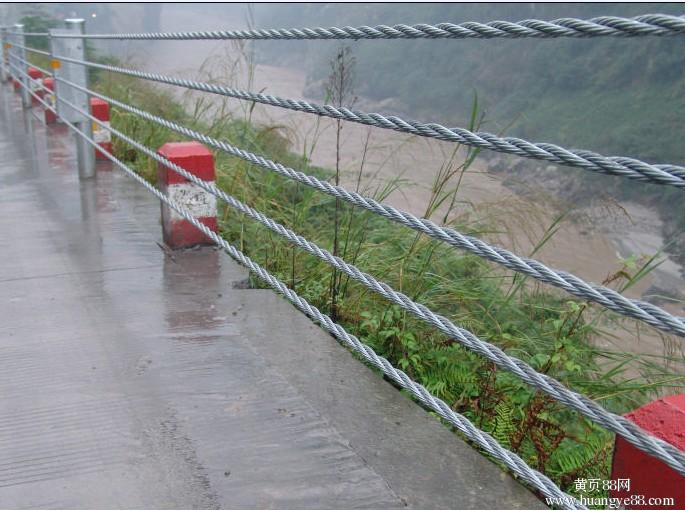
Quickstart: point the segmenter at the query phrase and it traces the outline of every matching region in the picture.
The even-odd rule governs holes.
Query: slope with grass
[[[466,255],[367,212],[360,211],[313,190],[221,153],[216,154],[219,187],[332,252],[336,225],[341,257],[459,324],[620,414],[634,408],[663,392],[676,392],[683,388],[683,377],[664,370],[660,359],[600,350],[591,341],[608,324],[631,325],[578,301],[500,271],[475,256]],[[613,441],[612,435],[525,385],[515,377],[503,371],[344,276],[339,281],[336,312],[343,325],[496,438],[573,493],[575,478],[608,478]],[[306,156],[291,152],[289,141],[270,127],[256,128],[239,116],[208,119],[189,114],[172,96],[148,84],[116,75],[98,78],[97,89],[123,101],[204,132],[323,179],[334,179],[334,171],[313,166]],[[219,213],[222,234],[320,309],[331,312],[330,266],[295,249],[270,231],[225,206]],[[112,125],[152,148],[180,138],[175,134],[125,113],[113,111]],[[115,139],[114,152],[151,181],[155,179],[156,163]],[[450,202],[450,187],[439,186],[433,199]],[[627,285],[631,275],[617,275],[616,285]],[[451,224],[468,232],[472,225],[461,225],[458,216]],[[468,163],[458,167],[453,176],[468,170]],[[382,200],[389,190],[382,190],[375,198]]]
[[[636,325],[558,292],[540,286],[390,222],[222,153],[216,153],[217,183],[222,189],[331,252],[336,238],[339,256],[455,322],[617,413],[627,412],[661,394],[683,392],[685,377],[664,368],[666,358],[604,350],[594,341],[609,329],[623,328],[639,336],[641,331]],[[337,275],[335,302],[339,322],[481,427],[570,492],[575,492],[575,478],[608,478],[614,436],[530,387],[353,281]],[[257,127],[250,122],[251,109],[233,113],[197,103],[190,109],[167,91],[142,81],[106,73],[91,74],[95,90],[238,146],[322,179],[335,180],[334,170],[314,166],[306,153],[296,153],[282,131],[271,126]],[[219,212],[221,234],[323,311],[331,313],[331,268],[319,260],[301,252],[259,225],[224,205]],[[471,152],[465,160],[447,162],[435,181],[425,215],[473,235],[492,227],[486,218],[467,218],[453,210],[461,179],[479,153]],[[179,139],[179,135],[114,108],[111,125],[152,149]],[[156,180],[156,163],[115,137],[114,153],[152,183]],[[612,285],[621,289],[629,286],[651,269],[637,265],[614,275]],[[383,201],[399,182],[377,189],[357,189]],[[539,249],[554,232],[554,224],[543,234]],[[474,112],[468,116],[472,124],[479,116]]]

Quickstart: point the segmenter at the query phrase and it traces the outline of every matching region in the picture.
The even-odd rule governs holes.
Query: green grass
[[[629,328],[632,324],[609,313],[599,313],[593,306],[500,270],[479,258],[461,252],[373,214],[342,203],[340,211],[339,249],[343,258],[488,341],[618,413],[628,412],[660,394],[682,391],[684,379],[661,368],[663,360],[597,349],[593,340],[607,324]],[[526,385],[514,375],[500,369],[354,281],[342,277],[336,312],[342,325],[450,405],[573,494],[575,478],[610,478],[613,435]],[[336,199],[225,154],[216,152],[217,184],[229,193],[324,248],[332,251]],[[258,127],[224,113],[220,119],[207,120],[206,116],[189,114],[169,93],[132,78],[110,75],[98,77],[95,88],[112,97],[235,144],[322,179],[333,179],[333,171],[313,166],[306,155],[294,153],[282,131],[274,127]],[[318,259],[300,251],[255,222],[221,204],[218,217],[222,235],[324,312],[329,312],[331,268]],[[153,149],[181,136],[124,112],[112,110],[112,126]],[[442,182],[436,182],[432,203],[450,203],[458,191],[458,179],[470,169],[453,158],[441,170]],[[156,178],[157,163],[114,138],[114,153],[152,183]],[[464,232],[475,233],[493,227],[481,222],[460,223],[459,217],[447,223]],[[389,188],[367,191],[382,200],[397,183],[390,183]],[[429,208],[429,214],[437,214],[437,207]]]
[[[684,391],[684,378],[663,368],[665,356],[643,356],[599,349],[594,339],[618,328],[638,335],[634,323],[511,273],[344,202],[336,213],[336,199],[225,154],[215,151],[217,183],[225,191],[331,252],[336,233],[341,257],[454,322],[620,415],[661,395]],[[336,311],[340,324],[495,438],[559,484],[566,492],[575,493],[575,478],[609,479],[614,436],[522,382],[344,275],[339,281]],[[334,170],[313,166],[307,154],[294,153],[286,134],[277,127],[258,127],[251,124],[249,107],[235,117],[209,103],[198,103],[188,111],[169,93],[149,83],[92,69],[89,77],[96,90],[157,115],[219,138],[321,179],[334,180]],[[220,203],[219,224],[224,237],[324,312],[331,312],[331,267],[299,250],[258,224]],[[526,110],[530,126],[549,125],[550,118],[566,120],[555,124],[555,142],[570,140],[592,149],[597,133],[609,133],[614,124],[628,127],[644,108],[650,108],[671,127],[678,127],[675,106],[640,96],[615,119],[626,98],[586,96],[583,103],[592,105],[592,115],[575,107],[577,99],[531,93],[530,87],[511,87],[544,99]],[[425,215],[474,236],[500,227],[482,219],[449,214],[460,199],[458,186],[479,152],[467,152],[466,163],[461,163],[465,148],[446,159],[437,176]],[[113,108],[111,126],[151,148],[182,139],[178,134]],[[157,163],[113,136],[115,155],[152,183],[156,181]],[[650,149],[656,155],[668,152],[668,148],[634,139],[635,130],[621,127],[612,142],[629,154],[639,141],[641,154]],[[650,270],[651,265],[626,267],[612,284],[621,289]],[[363,192],[381,201],[403,183],[396,181]],[[538,249],[556,232],[557,220],[553,220],[539,239]],[[473,104],[469,127],[476,128],[482,123],[477,102]],[[46,28],[42,19],[27,19],[27,32]],[[33,62],[47,68],[47,59],[32,54]],[[594,122],[593,130],[578,130],[578,125]],[[410,86],[410,79],[393,85]],[[672,93],[664,88],[657,97]],[[434,88],[447,91],[439,82]]]

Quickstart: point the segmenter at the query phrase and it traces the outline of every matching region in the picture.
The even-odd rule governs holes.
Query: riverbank
[[[565,172],[580,172],[584,170],[542,166],[543,179],[538,171],[527,172],[522,169],[536,166],[537,162],[485,152],[478,157],[461,180],[455,213],[463,221],[489,225],[481,237],[518,253],[529,255],[535,251],[535,258],[552,267],[564,270],[591,282],[602,283],[624,269],[637,256],[655,254],[663,243],[658,233],[662,231],[658,214],[635,204],[616,204],[582,207],[570,204],[554,185]],[[436,176],[450,158],[454,144],[348,123],[343,123],[339,153],[337,153],[336,124],[334,120],[257,104],[248,112],[249,103],[168,87],[164,87],[193,110],[201,100],[209,115],[219,110],[250,119],[254,124],[274,128],[291,142],[291,150],[308,158],[312,164],[324,168],[334,168],[339,157],[342,185],[371,192],[393,181],[401,185],[383,200],[394,206],[421,216],[425,215]],[[180,40],[145,44],[144,55],[133,44],[129,50],[133,61],[145,57],[147,68],[157,72],[200,79],[296,99],[314,100],[306,95],[307,85],[304,73],[292,68],[251,63],[244,49],[231,42],[201,41],[189,45]],[[673,313],[682,314],[682,303],[662,299],[663,295],[678,299],[677,287],[685,288],[678,265],[666,255],[663,263],[625,293],[629,297],[655,301]],[[649,332],[638,337],[621,333],[619,343],[624,351],[657,355],[664,353],[664,342],[660,335]],[[535,249],[554,221],[566,213],[570,213],[556,226],[557,231],[541,248]],[[176,29],[173,10],[162,16],[166,31]],[[382,110],[382,106],[360,97],[359,101],[368,111]],[[463,151],[455,157],[457,163],[463,159]]]

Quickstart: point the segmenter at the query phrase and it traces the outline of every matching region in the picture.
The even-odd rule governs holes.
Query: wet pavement
[[[98,163],[96,180],[78,182],[72,135],[65,126],[43,126],[39,119],[22,111],[16,96],[4,85],[0,89],[0,399],[0,506],[1,510],[360,509],[413,508],[419,509],[544,508],[535,497],[357,360],[329,336],[271,291],[239,289],[248,273],[212,247],[167,254],[161,248],[160,203],[109,163]]]

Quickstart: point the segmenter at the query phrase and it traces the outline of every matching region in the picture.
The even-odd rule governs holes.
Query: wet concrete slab
[[[269,291],[237,289],[248,273],[212,247],[167,254],[161,248],[160,206],[155,198],[108,163],[99,163],[95,181],[78,182],[71,135],[64,126],[46,126],[21,110],[16,97],[3,87],[0,91],[0,380],[0,508],[57,510],[248,509],[416,509],[543,508],[536,498],[361,363],[284,300]]]

